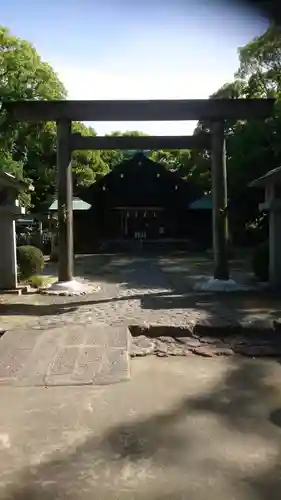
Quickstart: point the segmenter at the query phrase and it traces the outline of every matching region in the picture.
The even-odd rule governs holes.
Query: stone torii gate
[[[9,120],[38,122],[47,121],[57,121],[57,160],[58,194],[59,250],[59,261],[58,280],[59,284],[73,281],[73,225],[72,202],[72,180],[71,161],[72,151],[79,149],[144,149],[148,150],[167,149],[211,149],[212,165],[213,230],[214,274],[215,280],[229,281],[229,274],[227,258],[227,194],[226,171],[226,154],[224,128],[224,121],[228,119],[263,119],[271,115],[274,105],[274,99],[205,99],[201,100],[123,100],[113,101],[109,100],[99,101],[18,101],[3,103]],[[144,136],[140,137],[100,137],[90,136],[84,137],[79,134],[72,134],[72,121],[186,121],[188,120],[208,120],[211,124],[211,135],[201,133],[197,136],[159,137]]]

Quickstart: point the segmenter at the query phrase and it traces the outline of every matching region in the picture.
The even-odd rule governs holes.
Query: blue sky
[[[226,82],[231,81],[239,63],[237,49],[265,31],[268,23],[256,14],[226,2],[215,0],[55,0],[0,0],[1,24],[9,28],[13,34],[26,39],[34,45],[43,59],[50,63],[66,86],[70,99],[125,99],[206,98]],[[93,123],[95,130],[102,135],[113,130],[140,130],[157,135],[164,135],[193,133],[194,122],[124,123]]]

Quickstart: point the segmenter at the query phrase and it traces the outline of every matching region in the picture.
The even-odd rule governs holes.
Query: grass
[[[56,281],[56,279],[54,276],[48,275],[35,275],[33,276],[32,276],[28,279],[24,281],[24,284],[31,286],[33,288],[37,289],[45,287],[52,284],[52,283]]]

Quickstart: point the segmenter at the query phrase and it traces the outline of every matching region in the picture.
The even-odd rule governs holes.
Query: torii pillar
[[[229,280],[229,274],[227,254],[228,246],[228,230],[227,207],[227,183],[226,160],[226,149],[224,131],[224,121],[218,121],[212,123],[212,205],[212,220],[213,242],[214,266],[214,279],[225,281]]]
[[[58,263],[58,282],[69,282],[73,280],[73,265],[74,261],[73,238],[73,210],[72,203],[73,195],[71,158],[72,154],[71,149],[71,131],[72,125],[71,120],[65,119],[57,120],[57,165],[58,187],[58,252],[59,256]]]

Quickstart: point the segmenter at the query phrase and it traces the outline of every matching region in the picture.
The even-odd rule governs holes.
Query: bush
[[[43,271],[44,267],[44,257],[42,251],[36,247],[29,245],[26,245],[18,247],[17,252],[17,261],[19,269],[20,279],[22,280],[26,280],[32,276],[39,274]]]
[[[35,275],[33,276],[32,276],[26,280],[27,285],[29,285],[33,288],[37,289],[42,288],[45,284],[45,277],[41,275]]]
[[[255,275],[260,281],[268,281],[269,275],[269,246],[268,242],[265,242],[257,246],[254,252],[252,260],[252,268]]]

